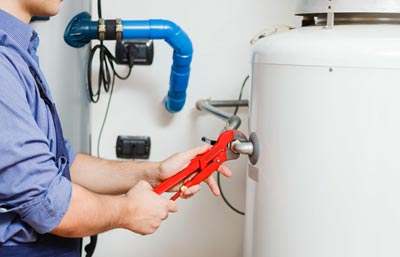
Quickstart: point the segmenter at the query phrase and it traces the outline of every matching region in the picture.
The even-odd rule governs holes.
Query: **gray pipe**
[[[249,105],[249,101],[247,100],[207,100],[209,104],[215,107],[246,107]]]
[[[226,121],[225,130],[234,129],[235,129],[239,128],[241,124],[241,120],[239,116],[230,114],[221,110],[215,107],[231,107],[244,106],[248,106],[248,101],[246,100],[224,100],[212,101],[208,99],[197,100],[196,105],[197,109],[206,111],[212,114],[225,121]]]
[[[250,156],[251,155],[254,153],[254,147],[252,142],[246,142],[234,141],[231,145],[231,150],[236,153],[245,154]]]

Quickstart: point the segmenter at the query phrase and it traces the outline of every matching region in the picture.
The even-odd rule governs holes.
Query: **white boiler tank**
[[[254,48],[252,60],[252,83],[250,107],[250,130],[257,135],[260,145],[260,157],[257,163],[249,164],[246,205],[245,257],[400,257],[400,1],[386,0],[305,0],[300,2],[297,12],[303,17],[303,27],[276,33],[259,40]]]

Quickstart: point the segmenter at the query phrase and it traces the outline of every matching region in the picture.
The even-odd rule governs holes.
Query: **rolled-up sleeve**
[[[68,152],[68,157],[71,165],[73,163],[77,155],[77,154],[74,150],[69,140],[65,140],[65,142],[66,148]]]
[[[21,75],[0,52],[0,65],[2,69],[0,73],[0,208],[0,212],[16,212],[22,220],[28,224],[39,233],[46,233],[54,229],[59,223],[67,211],[71,196],[71,182],[61,175],[67,164],[63,163],[57,163],[55,156],[50,150],[55,142],[48,139],[44,128],[39,127],[37,121],[38,117],[46,118],[49,110],[42,108],[32,109],[30,103],[31,99],[40,101],[37,94],[29,95],[29,89],[24,88],[24,83],[29,84]],[[70,155],[74,154],[71,149]]]
[[[15,209],[20,214],[21,218],[39,233],[43,234],[51,231],[59,224],[67,209],[71,195],[71,183],[63,177],[55,179],[48,189],[34,199],[23,204]]]

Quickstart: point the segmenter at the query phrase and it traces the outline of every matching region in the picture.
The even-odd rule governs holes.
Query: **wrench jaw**
[[[233,138],[234,138],[230,143],[228,147],[229,150],[227,150],[227,159],[230,160],[238,159],[242,153],[243,152],[237,151],[236,146],[241,144],[244,143],[249,143],[248,139],[247,138],[243,132],[236,130],[234,131],[233,132]]]
[[[240,156],[240,154],[235,152],[232,150],[228,150],[226,153],[227,160],[231,160],[238,159]],[[228,147],[231,149],[231,146]],[[235,142],[230,143],[232,144]]]
[[[234,134],[234,138],[235,140],[239,140],[241,142],[248,142],[248,140],[244,133],[240,132],[242,131],[236,130],[232,133]]]

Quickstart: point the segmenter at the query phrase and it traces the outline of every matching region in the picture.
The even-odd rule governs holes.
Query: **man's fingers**
[[[211,191],[215,196],[219,196],[220,195],[220,191],[218,186],[215,180],[211,175],[210,177],[205,180],[205,181],[208,185]],[[195,194],[200,191],[201,188],[200,185],[195,185],[185,190],[181,197],[185,199],[192,197]],[[225,166],[220,166],[218,170],[220,173],[227,177],[231,177],[232,173],[230,169]]]
[[[196,147],[191,149],[184,153],[189,160],[193,159],[195,157],[200,154],[205,152],[206,151],[212,147],[206,143],[205,145]]]
[[[210,189],[215,196],[219,196],[220,195],[220,191],[218,186],[216,182],[213,177],[210,176],[210,177],[205,180],[205,181],[208,185]]]
[[[225,166],[221,165],[218,170],[220,173],[227,177],[231,177],[232,173],[230,169]]]
[[[182,198],[187,199],[191,197],[195,194],[201,190],[201,186],[199,185],[195,185],[185,190],[181,196]]]
[[[208,185],[211,191],[215,196],[219,196],[220,195],[220,191],[218,186],[215,180],[211,175],[210,177],[205,180],[205,181]],[[195,194],[200,191],[201,188],[200,185],[195,185],[185,190],[181,196],[182,198],[187,199],[191,197]],[[220,173],[227,177],[231,177],[232,173],[230,169],[225,166],[221,165],[218,170]]]
[[[166,220],[168,218],[169,214],[167,211],[164,216],[163,215],[162,220]]]
[[[171,200],[169,200],[168,203],[168,211],[174,213],[178,211],[178,206],[176,202]]]

